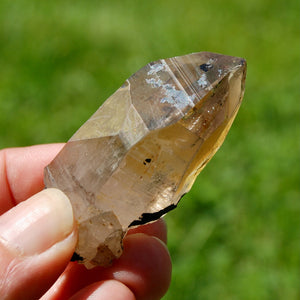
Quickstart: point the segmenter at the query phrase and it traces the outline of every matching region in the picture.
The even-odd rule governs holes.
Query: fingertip
[[[75,249],[77,241],[77,231],[73,215],[72,207],[67,196],[57,189],[46,189],[28,199],[13,208],[4,214],[0,216],[0,299],[31,299],[39,297],[51,286],[63,271],[67,265]],[[3,293],[8,296],[2,297]]]
[[[172,268],[170,256],[166,245],[159,239],[153,236],[150,236],[140,233],[127,236],[124,240],[124,254],[116,261],[112,267],[114,278],[126,284],[134,293],[137,299],[160,299],[166,292],[170,284]]]
[[[29,256],[41,253],[66,237],[74,230],[75,225],[71,203],[64,193],[57,189],[47,189],[42,191],[16,206],[4,214],[0,218],[0,236],[11,249],[17,249],[21,256]]]

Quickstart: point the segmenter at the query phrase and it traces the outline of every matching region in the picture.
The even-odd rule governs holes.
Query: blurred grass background
[[[172,283],[165,299],[299,299],[300,212],[299,123],[300,9],[299,1],[250,0],[156,1],[68,1],[0,0],[0,148],[67,141],[78,128],[98,107],[109,96],[134,72],[147,63],[158,59],[202,51],[215,52],[247,58],[248,70],[245,96],[241,109],[223,146],[199,177],[192,190],[180,203],[178,208],[167,216],[169,231],[169,245],[174,265]]]

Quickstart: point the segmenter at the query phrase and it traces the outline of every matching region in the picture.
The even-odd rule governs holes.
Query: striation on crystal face
[[[165,59],[150,63],[131,76],[82,126],[73,136],[57,156],[45,169],[44,179],[46,187],[55,187],[61,189],[70,198],[78,224],[79,238],[76,253],[88,268],[99,265],[106,266],[122,254],[122,240],[129,227],[146,223],[155,220],[176,206],[182,195],[189,191],[198,174],[205,166],[223,142],[239,108],[243,96],[246,71],[246,61],[240,58],[205,52],[201,52],[183,56]]]

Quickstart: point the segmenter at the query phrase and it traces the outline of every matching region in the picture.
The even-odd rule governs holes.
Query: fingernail
[[[72,207],[68,198],[64,193],[57,189],[46,189],[21,203],[0,217],[0,239],[11,249],[17,250],[21,256],[29,256],[43,252],[56,243],[61,241],[69,235],[73,231],[74,221]]]

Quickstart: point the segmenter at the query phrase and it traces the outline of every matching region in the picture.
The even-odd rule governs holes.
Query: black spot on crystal
[[[145,165],[147,164],[145,163],[150,163],[151,162],[151,158],[146,158],[143,163]]]
[[[203,64],[199,66],[201,70],[204,70],[202,71],[206,72],[210,69],[213,68],[213,65],[204,63],[205,64]]]
[[[80,255],[75,252],[74,252],[72,256],[71,261],[83,261],[83,259]]]
[[[240,62],[240,65],[243,66],[247,63],[246,62],[243,58]]]

